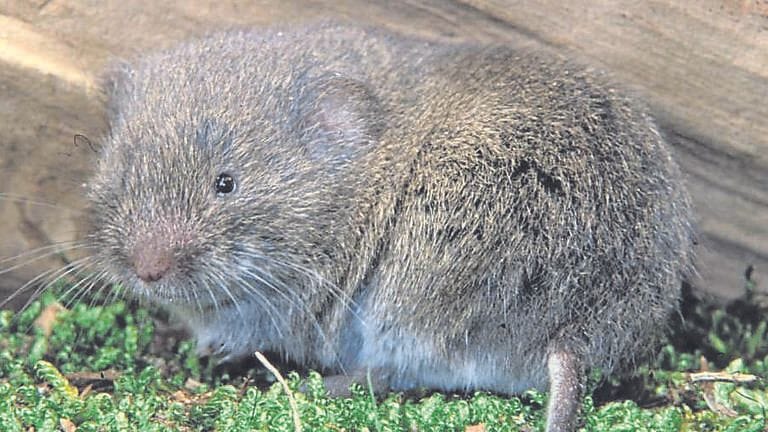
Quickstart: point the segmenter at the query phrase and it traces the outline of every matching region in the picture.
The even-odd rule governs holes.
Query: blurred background
[[[399,32],[433,38],[551,46],[615,76],[618,81],[647,101],[672,145],[692,192],[702,236],[698,251],[700,276],[693,283],[696,290],[729,300],[743,295],[746,285],[768,294],[768,1],[676,0],[645,1],[609,0],[539,0],[314,1],[213,1],[157,2],[145,0],[1,0],[0,5],[0,270],[0,301],[31,280],[73,258],[64,251],[39,258],[45,246],[76,239],[82,228],[84,205],[83,186],[94,163],[98,141],[105,128],[99,80],[103,69],[116,58],[130,59],[193,35],[236,26],[261,26],[332,18],[383,26]],[[92,145],[74,137],[77,133],[88,137]],[[23,304],[23,295],[10,305]]]

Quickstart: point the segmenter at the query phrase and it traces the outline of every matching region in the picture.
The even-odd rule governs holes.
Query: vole
[[[653,346],[678,304],[682,282],[693,269],[692,213],[682,176],[655,124],[644,108],[618,90],[601,74],[549,52],[511,46],[425,41],[349,24],[324,23],[294,27],[227,31],[208,35],[112,68],[105,85],[110,128],[88,191],[92,229],[86,238],[101,279],[120,282],[129,294],[167,308],[186,323],[196,338],[200,352],[228,361],[263,349],[332,375],[344,385],[370,373],[385,388],[396,390],[423,387],[451,391],[483,390],[511,394],[530,388],[549,389],[548,431],[574,429],[587,369],[596,367],[610,374]]]

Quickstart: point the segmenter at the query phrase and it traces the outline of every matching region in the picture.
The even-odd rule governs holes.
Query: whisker
[[[24,267],[30,264],[60,253],[58,250],[53,252],[47,252],[41,255],[39,255],[31,259],[25,261],[0,270],[0,275],[2,275]],[[74,250],[83,247],[82,245],[76,245],[68,248],[63,249],[62,252],[70,250]]]
[[[215,285],[223,291],[232,302],[235,307],[237,311],[239,316],[243,319],[244,315],[240,307],[239,302],[235,298],[230,290],[227,286],[228,285],[222,281],[224,280],[219,280],[219,283]],[[212,274],[210,271],[203,273],[206,277],[211,283],[211,284],[206,284],[210,290],[210,285],[217,282],[212,279]]]
[[[237,277],[234,282],[246,292],[255,296],[258,304],[264,308],[277,333],[279,338],[283,338],[282,327],[277,322],[275,317],[280,316],[280,312],[275,305],[274,306],[265,295],[259,290],[249,284],[246,280],[241,277]]]
[[[110,291],[105,295],[104,300],[105,303],[113,303],[124,297],[123,293],[124,289],[117,279],[106,270],[100,271],[100,276],[102,279],[102,284],[93,296],[92,299],[92,303],[102,296],[102,292],[106,289]]]
[[[99,304],[112,303],[116,301],[118,296],[115,283],[111,281],[108,273],[106,270],[102,270],[94,275],[83,294],[89,293],[90,298],[89,298],[88,304],[91,308]],[[105,298],[102,293],[104,290],[110,288],[114,289]],[[98,285],[98,287],[94,293],[94,288]]]
[[[32,300],[48,289],[53,285],[61,281],[66,278],[71,279],[79,280],[84,269],[87,269],[92,263],[92,257],[88,256],[69,263],[60,269],[60,274],[50,279],[36,290],[30,298]],[[64,295],[60,293],[59,298],[61,299]]]
[[[193,297],[199,313],[201,316],[204,312],[204,311],[197,289],[192,289],[191,292],[192,297]],[[185,301],[189,301],[189,299],[190,293],[186,292],[184,293],[185,297]],[[194,281],[193,280],[193,285],[195,285]]]
[[[70,273],[73,265],[77,266],[77,264],[88,257],[78,260],[63,267],[46,270],[24,284],[12,293],[4,300],[0,303],[0,307],[4,307],[11,301],[16,298],[24,292],[30,287],[35,285],[42,280],[46,280],[46,282],[36,288],[32,295],[31,295],[22,308],[22,310],[26,309],[38,296],[62,277]],[[51,278],[51,275],[56,276]]]
[[[346,305],[354,305],[354,300],[349,297],[343,290],[334,283],[330,281],[314,269],[303,266],[290,260],[291,257],[285,254],[273,254],[267,255],[255,253],[248,254],[253,258],[257,259],[261,259],[269,262],[300,273],[308,277],[312,280],[319,281],[321,286],[326,286],[332,289],[333,293],[337,294],[337,298],[342,301]]]
[[[63,252],[85,246],[83,242],[73,241],[68,241],[66,242],[60,242],[55,244],[47,245],[22,252],[16,255],[0,259],[0,264],[17,260],[46,251],[54,250],[55,252],[48,254],[55,254],[57,252]]]
[[[247,276],[253,279],[268,288],[288,302],[292,306],[298,309],[302,310],[306,308],[306,306],[298,303],[285,292],[292,292],[287,286],[270,275],[263,274],[263,276],[248,270],[242,272]],[[281,289],[274,284],[277,283],[286,289]]]
[[[12,202],[31,204],[43,207],[47,207],[60,210],[64,210],[79,214],[83,214],[83,211],[79,209],[75,209],[58,204],[50,202],[35,200],[29,198],[22,195],[15,194],[4,192],[0,192],[0,199],[5,200]]]
[[[266,260],[273,264],[287,268],[296,271],[317,282],[319,282],[319,286],[329,288],[328,292],[341,302],[345,309],[349,312],[364,326],[365,320],[355,310],[357,305],[356,301],[335,284],[329,281],[314,270],[286,260],[280,261],[273,257],[262,257]]]
[[[214,308],[218,314],[219,311],[220,313],[220,307],[218,299],[213,291],[212,291],[210,286],[202,282],[201,282],[205,289],[205,290],[209,295],[212,300]]]
[[[295,289],[292,289],[283,282],[273,276],[262,273],[261,274],[265,276],[246,270],[246,274],[281,296],[300,311],[303,311],[305,317],[309,318],[313,327],[317,332],[323,344],[327,344],[329,339],[315,314],[301,297],[297,296],[293,299],[286,293],[295,293]],[[344,368],[337,354],[334,354],[335,360],[343,374]],[[269,280],[275,282],[283,288],[282,290]]]
[[[40,279],[48,279],[45,283],[38,285],[32,294],[27,299],[21,310],[26,310],[39,296],[65,277],[80,270],[77,269],[84,268],[83,263],[86,263],[92,257],[84,257],[63,267],[49,270],[39,275],[26,283],[0,304],[0,307],[2,307],[14,298],[23,292],[29,287],[36,284]],[[24,331],[29,331],[29,327]]]
[[[93,288],[93,287],[98,281],[97,274],[91,273],[81,279],[76,283],[66,289],[61,296],[62,300],[66,298],[65,307],[70,308],[74,303],[79,302],[82,297]]]
[[[92,291],[93,287],[97,284],[100,285],[96,293],[92,295],[88,303],[88,308],[95,308],[97,300],[101,295],[102,290],[111,285],[104,280],[109,277],[107,270],[103,270],[97,273],[90,273],[80,282],[90,279],[90,281],[83,285],[74,296],[71,302],[67,301],[67,308],[71,308],[70,304],[74,304],[77,299]],[[79,343],[80,339],[85,331],[88,329],[80,328],[80,330],[76,335],[76,343]],[[101,314],[103,313],[103,309],[99,309],[97,313]],[[114,302],[107,300],[107,304]]]

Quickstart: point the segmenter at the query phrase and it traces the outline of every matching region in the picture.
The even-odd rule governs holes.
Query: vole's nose
[[[131,255],[131,260],[137,276],[142,280],[146,282],[154,282],[159,280],[165,276],[172,268],[174,261],[174,256],[172,248],[168,245],[154,239],[150,239],[145,241],[137,243]]]

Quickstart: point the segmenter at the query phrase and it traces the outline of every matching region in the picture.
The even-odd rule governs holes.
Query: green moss
[[[214,373],[212,365],[199,361],[190,341],[177,342],[158,355],[150,353],[155,330],[150,312],[119,302],[106,305],[74,304],[56,315],[56,324],[49,334],[33,322],[55,302],[56,295],[46,294],[19,314],[0,312],[0,431],[55,431],[70,423],[82,431],[163,431],[167,430],[274,431],[294,431],[290,401],[280,385],[256,387],[233,375]],[[686,430],[737,431],[764,430],[768,395],[764,382],[749,385],[724,382],[694,385],[686,372],[700,370],[702,353],[708,358],[711,366],[723,367],[728,372],[765,374],[768,363],[764,320],[745,321],[725,308],[695,306],[699,312],[679,330],[690,334],[674,335],[651,364],[643,366],[629,380],[603,382],[595,395],[586,397],[583,409],[586,431],[671,431]],[[320,375],[311,372],[303,379],[291,372],[287,376],[305,431],[337,431],[464,430],[467,426],[482,424],[490,431],[542,430],[546,395],[531,390],[520,397],[499,397],[481,392],[466,396],[435,394],[419,398],[395,393],[378,400],[365,388],[356,387],[351,398],[326,398]],[[688,341],[692,333],[700,336],[701,345],[685,351],[675,339]],[[692,322],[711,326],[708,330],[692,326]],[[636,397],[620,394],[633,387]]]

